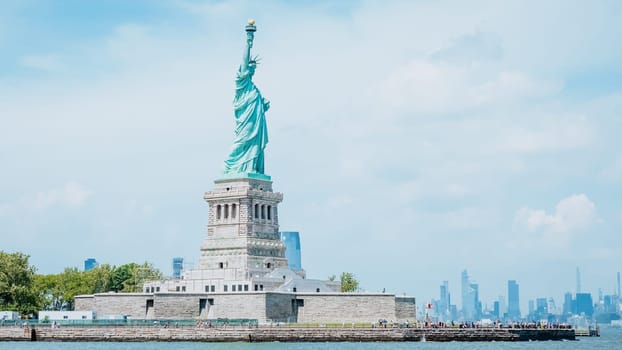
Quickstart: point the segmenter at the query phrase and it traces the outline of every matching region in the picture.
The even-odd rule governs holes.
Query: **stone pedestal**
[[[216,275],[221,275],[226,280],[248,281],[254,278],[260,277],[277,268],[286,268],[288,264],[285,255],[285,248],[279,236],[278,211],[278,204],[283,200],[283,194],[272,191],[272,181],[263,179],[249,178],[215,180],[214,191],[204,193],[204,198],[209,206],[207,237],[202,244],[198,270],[211,270]]]

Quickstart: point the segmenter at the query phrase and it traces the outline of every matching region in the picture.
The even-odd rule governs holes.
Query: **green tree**
[[[33,288],[38,297],[40,309],[47,310],[54,310],[73,309],[75,296],[82,294],[90,294],[110,291],[111,277],[112,268],[107,263],[91,270],[82,272],[75,268],[66,268],[61,274],[39,275],[35,275],[34,284]]]
[[[59,292],[59,280],[58,275],[54,274],[48,275],[34,275],[33,291],[37,295],[38,305],[40,310],[61,310],[63,302],[62,297]]]
[[[129,264],[125,264],[117,267],[113,267],[110,280],[110,290],[117,292],[123,291],[125,286],[129,280],[133,278],[133,272],[137,264],[135,263],[131,263]]]
[[[159,280],[163,279],[163,274],[150,263],[146,262],[142,264],[130,263],[115,267],[104,264],[88,271],[80,271],[76,268],[66,268],[62,273],[46,275],[35,275],[35,267],[28,265],[28,256],[20,253],[8,254],[0,251],[0,310],[15,310],[25,314],[31,313],[41,310],[74,310],[75,295],[101,293],[110,291],[121,292],[141,292],[144,281]]]
[[[7,253],[0,250],[0,309],[7,310],[14,310],[24,314],[35,312],[38,306],[38,302],[36,294],[33,290],[33,285],[35,270],[34,266],[29,265],[29,256],[18,252],[14,253]]]
[[[88,271],[85,271],[84,273],[92,288],[92,291],[89,293],[102,293],[107,292],[111,290],[111,280],[113,269],[113,267],[108,264],[102,264]]]
[[[66,268],[62,273],[54,275],[36,275],[34,285],[40,309],[49,310],[73,310],[75,306],[75,295],[101,293],[110,291],[121,292],[132,292],[141,291],[143,281],[162,278],[162,273],[146,262],[141,265],[134,263],[125,264],[118,267],[112,267],[108,264],[104,264],[88,271],[80,271],[76,268]]]
[[[340,275],[341,285],[341,292],[355,292],[359,290],[359,283],[354,274],[349,272],[344,272]]]
[[[93,294],[95,282],[91,276],[84,272],[79,271],[76,267],[72,268],[66,268],[63,272],[58,275],[58,282],[57,291],[60,295],[63,309],[72,310],[74,309],[74,299],[76,295],[87,294]]]
[[[142,288],[142,283],[149,281],[163,280],[164,276],[162,272],[154,267],[152,263],[144,262],[143,264],[138,266],[136,270],[136,278],[139,283],[137,292]]]
[[[142,286],[144,282],[154,280],[159,280],[163,278],[163,274],[150,263],[146,262],[141,265],[134,263],[125,264],[114,268],[111,275],[111,290],[119,292],[138,292],[142,290]]]

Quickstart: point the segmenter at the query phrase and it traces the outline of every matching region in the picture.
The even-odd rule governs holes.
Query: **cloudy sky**
[[[485,305],[507,292],[507,279],[518,280],[524,313],[528,299],[551,296],[561,305],[563,292],[575,290],[575,268],[580,266],[584,291],[613,293],[616,272],[622,270],[622,89],[621,2],[617,1],[263,1],[2,1],[0,22],[0,250],[26,252],[41,273],[56,273],[69,266],[81,266],[87,256],[109,264],[150,261],[169,274],[174,255],[196,263],[207,225],[207,206],[202,197],[221,173],[233,136],[232,103],[235,73],[244,45],[243,25],[252,17],[258,24],[254,50],[263,58],[254,81],[272,104],[267,116],[271,142],[266,150],[266,172],[273,177],[275,190],[285,194],[280,209],[281,229],[301,231],[304,267],[310,277],[322,278],[345,271],[355,272],[365,290],[413,294],[423,301],[438,297],[439,283],[449,279],[453,302],[460,304],[460,273],[465,268],[478,284]]]

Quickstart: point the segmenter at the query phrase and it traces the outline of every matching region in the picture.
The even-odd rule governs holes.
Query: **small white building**
[[[7,321],[11,321],[18,320],[20,319],[19,314],[18,312],[12,311],[0,311],[0,320]]]
[[[65,320],[91,320],[95,319],[95,311],[39,311],[39,322],[46,320],[54,321]]]

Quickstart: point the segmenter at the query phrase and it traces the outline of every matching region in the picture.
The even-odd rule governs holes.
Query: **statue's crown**
[[[249,61],[250,64],[254,64],[256,65],[260,63],[261,59],[259,56],[254,56],[256,57],[251,58]]]

